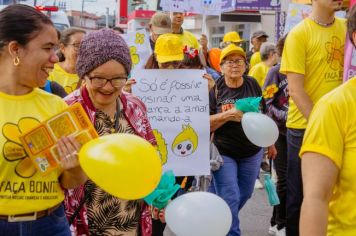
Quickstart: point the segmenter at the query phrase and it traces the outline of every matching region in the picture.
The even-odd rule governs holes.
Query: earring
[[[14,66],[18,66],[20,64],[20,60],[18,56],[16,56],[13,61]]]

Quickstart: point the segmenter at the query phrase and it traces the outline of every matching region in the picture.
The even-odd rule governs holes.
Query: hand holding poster
[[[137,82],[132,88],[133,94],[137,95],[145,104],[147,108],[147,114],[157,141],[157,147],[163,164],[164,171],[173,170],[176,176],[197,175],[206,175],[210,173],[209,154],[209,135],[210,131],[209,114],[209,102],[207,81],[202,78],[204,71],[198,70],[143,70],[139,71],[135,71],[132,76]]]

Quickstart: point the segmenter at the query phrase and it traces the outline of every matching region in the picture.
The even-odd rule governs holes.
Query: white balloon
[[[242,126],[243,130],[249,141],[257,146],[262,147],[267,147],[273,145],[277,140],[279,135],[279,131],[277,126],[275,122],[271,118],[266,115],[260,113],[252,112],[248,112],[243,115],[242,120]]]
[[[230,229],[232,221],[232,217],[230,208],[224,200],[218,196],[214,194],[206,192],[191,192],[180,196],[171,202],[167,207],[165,211],[165,219],[170,229],[178,236],[225,236]]]

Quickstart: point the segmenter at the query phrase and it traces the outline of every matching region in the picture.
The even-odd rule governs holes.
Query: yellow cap
[[[237,46],[234,44],[230,44],[221,51],[220,59],[220,63],[228,56],[232,54],[237,54],[241,56],[246,60],[246,54],[242,48]]]
[[[235,31],[233,31],[226,33],[224,36],[223,40],[224,44],[226,42],[231,42],[236,43],[243,42],[244,40],[240,38],[239,34]]]
[[[174,34],[163,34],[158,37],[158,38],[155,45],[155,50],[156,58],[159,63],[163,63],[175,61],[182,61],[184,57],[183,48],[184,47],[181,38]]]

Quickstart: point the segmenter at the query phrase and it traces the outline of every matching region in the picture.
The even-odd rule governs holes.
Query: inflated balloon
[[[267,147],[273,145],[277,140],[279,135],[279,131],[277,126],[275,122],[271,118],[266,115],[259,113],[252,112],[248,112],[243,115],[242,120],[242,126],[243,130],[249,141],[257,146],[262,147]]]
[[[138,136],[130,134],[111,134],[92,140],[84,145],[79,152],[79,160],[82,168],[89,178],[100,187],[109,193],[119,198],[129,200],[133,200],[142,198],[151,193],[156,187],[160,180],[162,168],[160,158],[155,148],[149,142]]]
[[[179,197],[172,201],[167,207],[165,213],[165,219],[170,229],[178,236],[225,236],[230,229],[232,221],[232,216],[230,208],[224,200],[218,196],[214,194],[206,192],[190,192]]]

